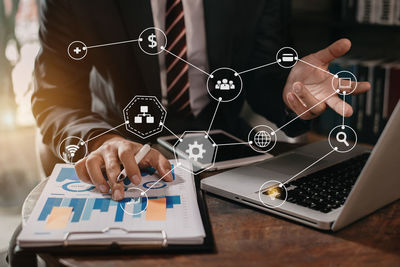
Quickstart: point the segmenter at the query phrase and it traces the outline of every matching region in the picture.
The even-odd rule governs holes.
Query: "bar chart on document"
[[[152,168],[141,172],[143,178],[141,184],[137,186],[130,184],[129,179],[125,179],[125,198],[119,202],[111,199],[110,194],[100,194],[93,185],[81,182],[77,176],[73,167],[69,165],[58,165],[51,176],[41,197],[35,207],[26,227],[20,237],[22,243],[28,244],[31,238],[42,239],[45,244],[61,241],[67,232],[101,231],[108,227],[121,228],[130,231],[135,230],[139,231],[164,230],[173,244],[174,241],[181,243],[182,239],[186,239],[189,243],[196,242],[205,236],[197,203],[193,175],[180,168],[175,168],[173,160],[171,163],[173,182],[162,181]]]

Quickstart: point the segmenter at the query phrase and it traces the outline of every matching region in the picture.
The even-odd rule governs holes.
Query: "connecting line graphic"
[[[109,43],[96,45],[88,46],[86,46],[86,49],[92,48],[96,48],[100,47],[116,45],[129,43],[141,41],[143,40],[139,39],[132,39],[130,40],[122,41]]]
[[[160,122],[160,126],[164,126],[165,130],[166,129],[180,141],[182,142],[182,139],[176,135],[173,131],[168,128],[164,123]]]
[[[345,109],[345,99],[346,93],[344,90],[343,95],[343,109],[342,113],[343,111],[342,116],[342,129],[344,129],[345,123],[345,113],[344,115]]]
[[[217,144],[217,146],[225,146],[240,145],[246,145],[250,144],[250,145],[254,142],[250,141],[249,142],[245,142],[229,143],[221,144]]]
[[[212,78],[213,78],[213,76],[205,71],[196,66],[182,58],[173,53],[165,48],[166,47],[161,46],[160,48],[164,51],[179,59],[187,64],[200,71],[206,75]]]
[[[255,70],[266,67],[272,65],[279,63],[276,60],[275,62],[269,63],[256,67],[249,69],[244,71],[238,72],[235,74],[241,75],[241,74],[249,72]]]
[[[146,195],[144,194],[148,191],[154,186],[158,183],[166,176],[171,173],[174,169],[180,166],[181,164],[179,161],[176,166],[174,164],[174,167],[160,178],[160,179],[153,183],[150,187],[145,190],[146,191],[141,192],[141,195]]]
[[[206,133],[207,135],[207,137],[210,131],[214,120],[219,106],[222,100],[221,96],[218,100],[218,102],[214,113],[210,124],[208,129]]]
[[[108,130],[93,137],[85,141],[85,143],[87,143],[92,140],[101,136],[107,133],[120,127],[124,125],[129,123],[129,121],[125,121],[125,122],[115,127]]]
[[[337,147],[334,147],[336,148],[332,150],[316,161],[314,162],[310,165],[301,171],[284,182],[281,184],[285,185],[286,184],[295,178],[299,175],[307,170],[325,158],[335,151],[337,151]]]
[[[306,64],[310,66],[318,69],[326,73],[335,77],[336,79],[337,77],[337,75],[333,74],[330,72],[323,69],[308,62],[301,59],[298,59],[298,61],[299,61]]]
[[[322,100],[311,107],[300,114],[298,115],[294,118],[270,134],[274,134],[273,135],[280,130],[285,127],[292,122],[306,113],[312,109],[316,106],[327,100],[327,99],[331,97],[340,91],[338,90],[337,90],[331,94],[327,97]]]

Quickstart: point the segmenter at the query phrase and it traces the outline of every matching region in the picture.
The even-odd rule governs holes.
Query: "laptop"
[[[332,149],[327,140],[313,143],[259,163],[230,170],[201,180],[201,188],[206,191],[295,221],[318,229],[336,231],[390,203],[400,199],[400,177],[399,173],[400,153],[400,101],[396,107],[378,141],[372,151],[368,146],[357,145],[350,151],[346,153],[340,153],[334,152],[325,157]],[[275,185],[263,187],[267,181],[276,181]],[[296,177],[287,183],[285,182],[296,175]],[[281,184],[285,185],[283,191]]]

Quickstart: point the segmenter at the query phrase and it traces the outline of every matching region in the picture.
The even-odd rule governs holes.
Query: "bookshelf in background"
[[[369,81],[372,85],[371,91],[366,94],[356,96],[346,97],[346,101],[352,105],[354,110],[354,115],[346,119],[346,123],[356,131],[361,142],[374,144],[379,136],[400,96],[400,0],[328,0],[324,1],[316,0],[297,0],[292,2],[292,18],[291,29],[294,46],[300,50],[299,55],[305,55],[321,48],[340,38],[349,38],[352,42],[352,49],[345,57],[334,62],[330,66],[330,71],[335,73],[341,70],[348,70],[354,73],[359,81]],[[335,114],[331,109],[314,121],[313,128],[317,133],[327,135],[331,129],[341,123],[341,115]]]

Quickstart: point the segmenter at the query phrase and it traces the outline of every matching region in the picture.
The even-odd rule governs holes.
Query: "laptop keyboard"
[[[302,206],[327,213],[343,205],[357,179],[369,156],[369,152],[319,171],[300,178],[291,182],[286,185],[288,192],[287,201]]]

